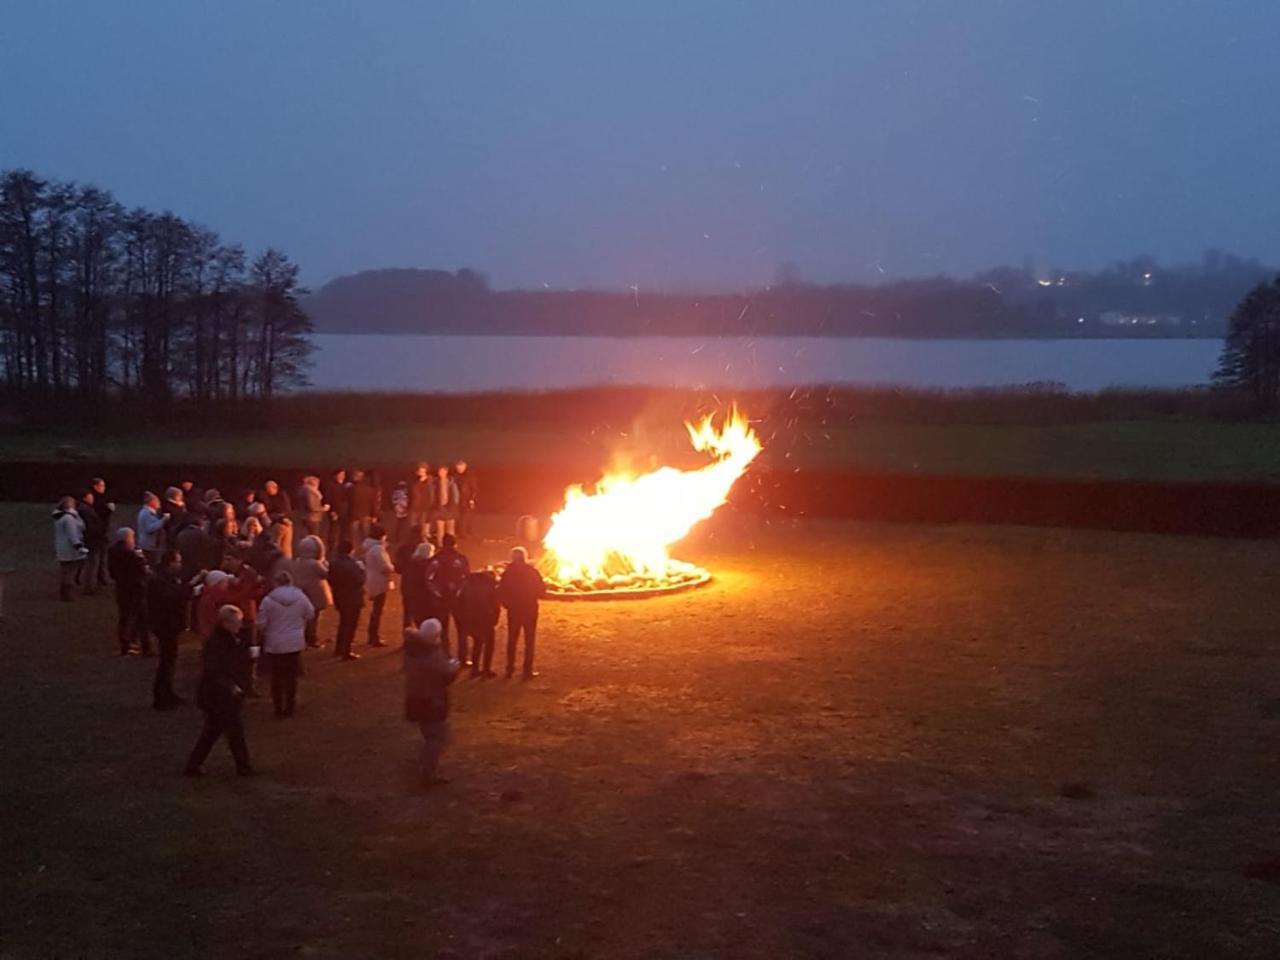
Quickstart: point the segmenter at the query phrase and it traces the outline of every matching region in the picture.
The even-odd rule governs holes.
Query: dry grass
[[[1264,957],[1280,943],[1280,887],[1244,874],[1280,853],[1275,807],[1280,687],[1273,596],[1280,544],[1032,530],[809,524],[769,529],[724,516],[684,552],[718,572],[717,583],[695,594],[636,603],[547,606],[539,682],[459,682],[449,769],[456,782],[430,797],[410,792],[416,734],[402,720],[395,650],[340,665],[311,654],[298,718],[274,722],[260,705],[250,709],[250,742],[264,776],[239,782],[221,746],[200,783],[176,776],[199,722],[193,709],[160,716],[147,709],[150,661],[111,658],[110,601],[54,603],[43,507],[4,507],[0,524],[40,566],[12,579],[3,639],[1,847],[5,869],[0,953],[14,957],[922,957]],[[189,690],[195,671],[195,642],[184,648],[179,679]]]

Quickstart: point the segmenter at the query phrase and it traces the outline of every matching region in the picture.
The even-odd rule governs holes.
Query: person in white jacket
[[[370,529],[370,535],[363,543],[363,559],[365,566],[365,590],[371,602],[370,615],[368,626],[368,646],[381,647],[386,645],[380,638],[380,623],[388,592],[395,587],[391,576],[395,569],[386,546],[387,536],[385,529],[380,524],[374,524]]]
[[[74,585],[88,552],[85,542],[85,525],[77,511],[75,498],[67,496],[60,499],[57,509],[53,512],[55,556],[60,565],[60,600],[71,601],[74,595]]]
[[[143,553],[151,567],[157,567],[161,551],[165,548],[163,543],[165,526],[170,516],[160,511],[160,498],[152,492],[148,491],[143,496],[143,504],[137,516],[136,530],[137,546]]]
[[[275,576],[275,586],[259,605],[257,623],[262,648],[271,677],[272,698],[277,717],[290,717],[294,714],[301,657],[305,644],[307,622],[315,616],[315,609],[305,592],[294,585],[292,575],[283,571]]]

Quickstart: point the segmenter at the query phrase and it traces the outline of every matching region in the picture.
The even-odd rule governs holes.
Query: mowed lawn
[[[261,702],[248,708],[249,741],[262,776],[240,781],[220,744],[199,782],[178,775],[200,722],[194,708],[159,715],[148,708],[152,660],[113,657],[111,598],[56,603],[46,506],[0,507],[0,528],[24,562],[10,581],[0,642],[0,859],[4,873],[0,952],[5,957],[633,958],[966,957],[1272,957],[1280,950],[1280,656],[1275,603],[1280,544],[1027,529],[824,524],[768,525],[744,517],[718,516],[680,552],[715,569],[717,582],[699,592],[643,602],[545,605],[539,681],[458,681],[448,787],[424,796],[412,791],[417,732],[403,721],[396,648],[347,664],[309,652],[298,717],[279,722]],[[180,687],[192,691],[198,650],[194,638],[182,649]],[[498,556],[502,543],[471,545],[474,556]]]
[[[1119,420],[1048,425],[1004,424],[930,424],[851,420],[765,420],[757,425],[766,446],[760,463],[775,469],[850,469],[914,474],[1008,475],[1187,481],[1196,480],[1273,481],[1280,479],[1280,423],[1197,420]],[[501,423],[482,416],[472,423],[432,424],[340,423],[262,430],[239,428],[219,432],[217,424],[203,424],[196,434],[180,425],[115,428],[95,432],[9,429],[0,433],[0,459],[45,461],[57,457],[60,446],[79,451],[92,462],[115,462],[261,465],[265,467],[317,467],[335,464],[401,464],[424,458],[436,463],[462,457],[486,466],[558,461],[576,465],[587,481],[620,454],[637,453],[637,463],[655,451],[667,462],[691,455],[680,415],[666,410],[623,423],[585,420],[575,424],[522,420],[518,397]]]

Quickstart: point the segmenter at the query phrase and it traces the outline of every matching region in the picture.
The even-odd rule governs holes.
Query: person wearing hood
[[[423,740],[420,764],[421,787],[428,788],[450,782],[437,775],[438,765],[449,736],[449,686],[456,678],[461,666],[458,660],[449,658],[441,643],[441,623],[434,618],[425,620],[416,628],[409,628],[404,631],[405,716],[408,721],[418,724]]]
[[[105,580],[105,556],[108,545],[108,531],[102,515],[96,508],[94,491],[90,489],[83,492],[77,512],[84,525],[84,543],[87,551],[85,560],[80,575],[80,581],[83,585],[83,590],[86,595],[94,595],[99,585]]]
[[[501,578],[498,589],[500,602],[507,610],[508,639],[507,648],[506,677],[512,678],[518,641],[522,632],[524,637],[523,677],[527,680],[539,676],[534,667],[535,647],[540,598],[546,594],[545,582],[536,568],[528,562],[527,550],[518,546],[511,550],[510,561]]]
[[[132,651],[133,644],[137,643],[143,653],[150,656],[150,642],[146,623],[145,594],[148,566],[144,555],[137,545],[135,533],[131,528],[123,527],[116,532],[116,540],[107,553],[107,564],[110,575],[115,584],[118,615],[117,622],[117,635],[121,656],[128,656]]]
[[[392,577],[394,567],[386,547],[387,534],[382,526],[375,523],[370,527],[369,534],[363,545],[363,553],[365,569],[365,591],[371,602],[371,611],[368,626],[368,646],[373,647],[386,646],[380,638],[380,624],[388,593],[395,586]]]
[[[163,544],[165,528],[170,516],[161,511],[160,497],[148,490],[143,497],[143,504],[138,513],[137,518],[136,536],[137,548],[141,550],[148,563],[153,566],[157,563]]]
[[[85,559],[90,554],[85,542],[86,524],[77,511],[75,497],[63,496],[52,514],[54,529],[54,545],[55,557],[60,567],[60,583],[59,590],[60,600],[72,601],[76,582],[81,573]]]
[[[203,765],[218,738],[226,736],[239,776],[254,775],[244,732],[242,713],[244,690],[240,682],[246,671],[245,663],[252,656],[243,635],[243,613],[233,605],[224,605],[217,612],[216,625],[205,641],[202,652],[202,671],[197,690],[197,704],[205,713],[204,725],[185,767],[185,775],[194,777],[203,775]]]
[[[102,528],[108,540],[109,545],[112,529],[112,518],[116,507],[115,503],[108,500],[106,480],[96,476],[90,483],[90,489],[93,494],[93,508],[100,518]],[[103,555],[98,565],[96,586],[105,586],[109,585],[105,561],[105,546]]]
[[[182,557],[175,551],[166,551],[159,566],[147,580],[146,597],[148,626],[155,636],[158,644],[159,658],[153,686],[153,709],[166,710],[179,706],[184,702],[173,690],[173,680],[178,654],[178,642],[185,625],[192,587],[182,577]]]
[[[314,619],[316,611],[307,594],[296,586],[290,573],[282,570],[276,575],[274,588],[268,593],[259,606],[257,624],[267,666],[271,675],[272,699],[277,717],[290,717],[294,715],[302,652],[306,645],[307,624]]]
[[[337,553],[330,566],[329,581],[339,619],[335,643],[335,657],[346,660],[359,659],[359,655],[351,649],[364,600],[365,566],[353,556],[354,547],[350,540],[342,540],[338,546]]]
[[[300,541],[290,567],[294,584],[306,594],[315,610],[315,615],[308,621],[306,631],[306,645],[311,648],[319,648],[323,646],[318,637],[318,618],[321,612],[333,605],[333,594],[328,580],[330,568],[325,556],[324,541],[317,535],[313,534],[305,537]]]
[[[483,675],[486,679],[497,676],[492,669],[496,628],[500,613],[497,575],[489,569],[469,574],[464,581],[456,601],[455,615],[458,628],[460,657],[464,662],[470,659],[472,679]],[[471,647],[469,659],[467,653],[469,642]]]

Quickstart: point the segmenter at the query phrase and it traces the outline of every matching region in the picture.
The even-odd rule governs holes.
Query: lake
[[[582,387],[612,383],[699,388],[761,388],[822,383],[954,388],[1057,382],[1074,391],[1090,391],[1119,386],[1174,388],[1207,383],[1216,363],[1222,342],[1208,339],[1003,339],[932,340],[928,339],[782,337],[760,338],[653,337],[647,338],[318,334],[313,339],[318,348],[311,377],[314,390],[378,390],[451,392]]]

